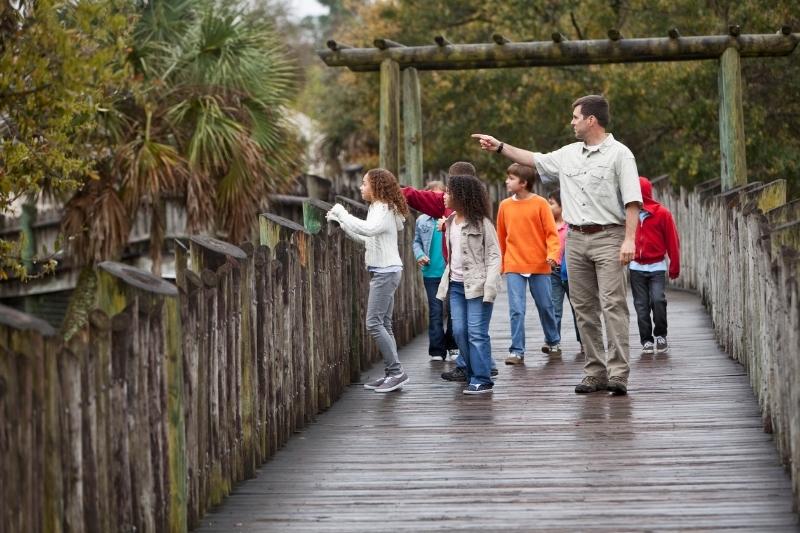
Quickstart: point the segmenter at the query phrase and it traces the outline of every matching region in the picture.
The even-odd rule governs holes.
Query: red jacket
[[[401,190],[409,206],[437,220],[443,217],[447,217],[454,212],[444,206],[444,193],[435,191],[422,190],[418,190],[411,187],[402,187]],[[442,239],[442,249],[445,262],[448,262],[448,253],[446,239]]]
[[[638,225],[636,235],[636,246],[635,261],[642,264],[650,264],[659,262],[669,255],[669,278],[673,279],[678,277],[680,272],[680,244],[677,229],[673,218],[669,210],[652,198],[652,186],[647,178],[639,177],[643,200],[643,211],[650,213]]]

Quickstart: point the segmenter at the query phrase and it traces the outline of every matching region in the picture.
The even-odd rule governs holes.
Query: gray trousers
[[[586,356],[584,370],[586,375],[600,378],[615,377],[629,378],[629,312],[627,302],[627,286],[625,282],[625,266],[620,263],[619,255],[626,228],[620,226],[591,234],[584,234],[571,230],[567,239],[567,261],[570,295],[576,315],[580,336]],[[608,345],[608,358],[605,357],[602,326],[604,320]]]
[[[391,376],[403,374],[403,370],[399,360],[396,343],[392,329],[392,316],[394,304],[394,294],[400,283],[402,272],[392,272],[390,273],[372,273],[370,284],[366,317],[366,325],[368,333],[375,340],[384,359],[385,371],[386,375]]]

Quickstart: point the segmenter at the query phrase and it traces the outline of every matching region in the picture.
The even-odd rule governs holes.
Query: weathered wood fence
[[[0,314],[0,533],[51,531],[129,532],[186,531],[212,506],[220,502],[236,482],[254,475],[255,469],[319,412],[330,406],[340,394],[378,355],[363,326],[369,278],[363,264],[363,249],[323,220],[328,205],[314,199],[304,204],[304,227],[269,213],[260,218],[260,244],[237,247],[206,237],[192,237],[178,256],[176,286],[125,264],[105,263],[87,274],[93,281],[83,296],[81,319],[68,325],[68,340],[44,322],[2,306]],[[411,249],[413,222],[402,233],[401,252],[406,272],[395,299],[395,336],[404,345],[427,324],[424,292]],[[366,213],[365,206],[342,198],[352,212]]]
[[[691,193],[682,187],[678,193],[667,187],[665,181],[656,184],[657,198],[673,212],[681,236],[682,272],[677,284],[698,292],[710,312],[718,341],[728,353],[745,367],[762,410],[764,430],[773,434],[781,459],[790,471],[793,482],[796,511],[800,506],[800,199],[786,204],[786,185],[783,179],[766,184],[754,183],[721,193],[719,180],[700,185]]]

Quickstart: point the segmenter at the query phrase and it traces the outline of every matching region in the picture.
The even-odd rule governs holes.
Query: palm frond
[[[146,136],[137,138],[121,146],[117,152],[117,162],[122,175],[122,183],[121,190],[128,212],[133,216],[143,198],[147,197],[156,202],[163,193],[182,193],[185,188],[188,174],[186,162],[174,147],[170,145],[153,141]]]
[[[220,218],[220,226],[227,232],[229,240],[233,242],[239,242],[249,237],[254,230],[260,204],[266,193],[266,183],[262,178],[267,171],[262,150],[250,137],[243,135],[238,138],[235,153],[228,171],[219,182],[217,188],[217,207]]]
[[[110,259],[117,259],[127,242],[130,231],[130,221],[125,208],[110,180],[106,178],[101,180],[91,180],[65,205],[65,215],[62,221],[62,230],[65,236],[66,247],[68,252],[80,266]]]
[[[186,194],[187,226],[188,231],[194,233],[203,233],[212,228],[214,224],[215,216],[216,188],[209,175],[201,171],[197,170],[192,172],[187,181]]]

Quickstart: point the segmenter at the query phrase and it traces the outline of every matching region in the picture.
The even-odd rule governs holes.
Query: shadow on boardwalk
[[[471,397],[461,394],[461,385],[442,381],[438,375],[452,365],[427,357],[427,336],[420,336],[400,353],[411,381],[401,393],[380,395],[354,384],[330,410],[290,441],[253,479],[241,484],[222,506],[202,519],[201,532],[262,531],[584,531],[699,530],[798,531],[789,477],[780,465],[771,437],[762,430],[760,413],[743,368],[720,351],[714,339],[711,324],[697,296],[672,290],[668,295],[671,351],[669,355],[641,356],[631,304],[632,371],[628,397],[616,397],[602,393],[579,397],[572,392],[582,373],[569,310],[565,308],[563,357],[551,361],[538,350],[542,340],[534,306],[529,298],[527,366],[506,368],[502,362],[510,340],[506,294],[499,295],[492,321],[493,352],[500,368],[494,395]],[[381,374],[383,368],[375,366],[369,376]]]

